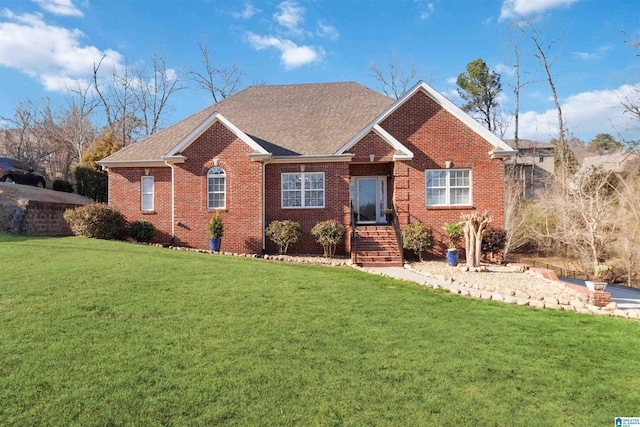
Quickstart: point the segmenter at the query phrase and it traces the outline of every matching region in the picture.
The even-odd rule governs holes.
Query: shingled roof
[[[252,86],[179,122],[145,139],[130,145],[105,159],[108,163],[159,161],[216,111],[246,134],[267,151],[275,156],[300,155],[328,155],[333,154],[384,111],[394,103],[393,99],[353,82],[268,86]]]

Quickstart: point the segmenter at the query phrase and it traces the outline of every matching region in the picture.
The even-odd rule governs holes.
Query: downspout
[[[171,168],[171,245],[173,246],[175,243],[175,173],[174,164],[169,162],[170,161],[165,160],[165,164]]]
[[[266,254],[266,165],[274,159],[272,158],[261,163],[262,167],[262,184],[261,182],[262,190],[261,200],[262,218],[262,255]]]

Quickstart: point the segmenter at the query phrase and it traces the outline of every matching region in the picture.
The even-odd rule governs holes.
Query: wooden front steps
[[[379,267],[402,266],[402,257],[393,226],[385,225],[378,225],[364,226],[360,225],[356,227],[355,244],[355,250],[352,254],[352,262],[363,267]]]

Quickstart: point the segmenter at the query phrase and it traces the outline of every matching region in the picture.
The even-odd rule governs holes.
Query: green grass
[[[263,261],[175,251],[126,243],[75,238],[28,238],[0,235],[0,425],[111,426],[198,425],[346,425],[350,426],[537,425],[612,425],[615,416],[640,416],[640,328],[635,321],[541,310],[458,297],[347,268],[273,264]]]

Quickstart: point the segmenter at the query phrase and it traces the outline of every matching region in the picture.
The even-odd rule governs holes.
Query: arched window
[[[226,176],[225,171],[221,168],[216,166],[209,170],[207,176],[207,209],[222,209],[226,208]]]

